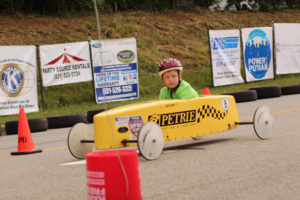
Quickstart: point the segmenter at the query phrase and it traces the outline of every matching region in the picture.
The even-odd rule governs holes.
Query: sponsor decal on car
[[[211,118],[219,120],[224,119],[227,115],[229,107],[229,103],[227,98],[223,98],[221,103],[224,110],[223,112],[210,105],[204,105],[201,107],[197,109],[193,110],[189,110],[178,112],[171,113],[155,114],[148,116],[148,121],[156,122],[160,127],[175,125],[191,123],[195,123],[193,122],[199,123],[206,118]]]

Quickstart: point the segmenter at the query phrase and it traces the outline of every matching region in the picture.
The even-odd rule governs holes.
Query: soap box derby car
[[[93,151],[94,145],[96,150],[103,150],[137,146],[141,155],[148,160],[156,159],[161,153],[165,142],[189,138],[196,138],[202,136],[226,131],[237,128],[241,125],[246,124],[253,124],[256,135],[261,139],[266,139],[272,134],[273,118],[268,108],[264,106],[259,107],[255,110],[253,121],[249,122],[240,122],[234,97],[229,95],[205,95],[198,98],[183,100],[178,99],[168,100],[157,100],[131,104],[113,108],[94,115],[94,131],[92,131],[89,125],[83,123],[79,123],[73,126],[70,131],[68,137],[68,147],[72,155],[76,158],[80,159],[85,158],[86,153]]]

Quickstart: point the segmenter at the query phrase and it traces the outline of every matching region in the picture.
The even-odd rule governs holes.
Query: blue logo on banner
[[[245,48],[245,56],[244,54],[245,62],[246,66],[248,70],[255,78],[259,79],[265,76],[269,68],[269,66],[271,59],[271,52],[270,43],[264,31],[260,29],[254,29],[249,35]]]
[[[237,48],[239,40],[239,37],[224,37],[220,38],[212,38],[212,49],[215,50],[220,49]]]
[[[135,57],[134,52],[130,50],[122,50],[124,51],[120,51],[117,55],[117,58],[120,62],[125,63],[129,63],[133,61]]]
[[[97,43],[93,43],[92,46],[94,48],[99,48],[103,45],[99,42],[95,42]]]
[[[22,69],[16,64],[11,63],[5,65],[0,73],[1,79],[1,88],[8,96],[13,97],[18,96],[19,94],[22,90],[24,83],[24,73]]]

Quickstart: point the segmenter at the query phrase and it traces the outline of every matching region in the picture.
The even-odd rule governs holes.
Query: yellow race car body
[[[139,131],[144,124],[149,121],[156,122],[160,127],[164,136],[164,141],[172,141],[181,139],[190,138],[222,132],[238,127],[239,118],[235,100],[233,96],[227,95],[210,95],[186,100],[157,100],[127,105],[114,108],[98,114],[94,116],[94,126],[95,148],[97,150],[126,147],[131,146],[135,146],[138,144],[133,142],[131,143],[127,141],[136,141]]]

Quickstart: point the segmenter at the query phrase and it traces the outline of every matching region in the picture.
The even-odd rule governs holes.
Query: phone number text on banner
[[[97,102],[112,101],[123,100],[133,98],[138,98],[138,91],[137,78],[138,80],[137,73],[138,75],[137,68],[137,63],[131,63],[129,64],[124,64],[104,66],[94,67],[95,81],[96,90],[97,98]]]

